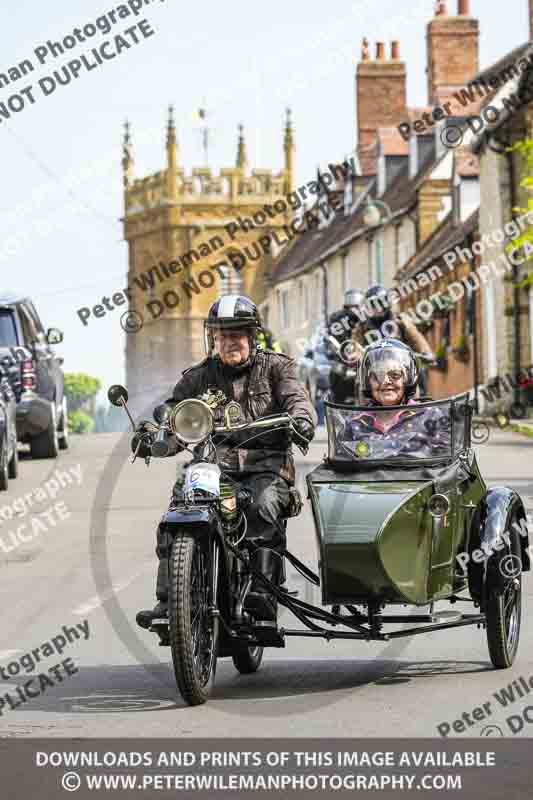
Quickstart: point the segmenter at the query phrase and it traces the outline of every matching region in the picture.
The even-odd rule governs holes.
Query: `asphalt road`
[[[511,707],[506,708],[493,696],[512,681],[533,676],[533,644],[529,614],[533,578],[526,574],[522,636],[518,659],[512,670],[496,671],[490,665],[484,630],[461,628],[383,644],[290,639],[285,649],[267,649],[261,671],[251,676],[238,676],[230,660],[219,660],[214,695],[208,704],[193,709],[184,706],[175,689],[168,648],[158,647],[155,636],[135,627],[136,610],[154,604],[154,531],[159,515],[166,506],[177,460],[129,464],[127,443],[117,433],[73,438],[70,450],[55,462],[22,460],[20,476],[0,498],[0,591],[2,624],[0,630],[0,735],[13,737],[156,736],[393,736],[439,736],[438,727],[462,717],[464,730],[455,736],[512,735],[506,717],[522,714],[530,701],[523,684]],[[496,430],[488,443],[478,448],[482,472],[491,485],[504,483],[518,489],[533,511],[533,441]],[[316,569],[314,534],[309,507],[289,525],[290,548]],[[305,459],[298,459],[299,479],[323,457],[325,441],[318,441]],[[289,580],[305,599],[318,600],[294,574]],[[530,736],[533,729],[527,721],[516,735]],[[41,687],[34,677],[41,671],[50,677]],[[486,705],[482,718],[471,716],[474,708]],[[28,699],[23,686],[36,696]],[[293,627],[287,612],[284,623]]]

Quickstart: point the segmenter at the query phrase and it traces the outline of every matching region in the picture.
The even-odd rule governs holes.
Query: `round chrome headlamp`
[[[195,445],[204,441],[212,433],[214,425],[214,420],[212,412],[210,408],[204,401],[196,399],[185,400],[176,405],[170,413],[169,420],[169,425],[172,432],[185,443]]]
[[[431,516],[438,519],[439,518],[445,517],[449,510],[450,506],[450,501],[444,494],[434,494],[430,499],[428,503],[428,510]]]

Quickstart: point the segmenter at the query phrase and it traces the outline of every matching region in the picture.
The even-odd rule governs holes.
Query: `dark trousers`
[[[274,473],[251,473],[247,475],[232,475],[242,488],[249,490],[252,496],[252,500],[245,512],[248,524],[246,538],[253,539],[257,545],[266,545],[280,551],[285,548],[286,540],[284,523],[282,517],[289,505],[289,486],[285,479]],[[159,560],[156,588],[156,596],[158,600],[166,602],[168,598],[168,560],[172,546],[173,538],[168,532],[161,532],[158,525],[156,553]]]

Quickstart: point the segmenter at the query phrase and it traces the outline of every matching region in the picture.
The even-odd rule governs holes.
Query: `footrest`
[[[159,637],[159,646],[169,646],[169,626],[168,619],[164,618],[159,619],[153,620],[151,625],[149,629],[150,632],[156,632]]]
[[[431,616],[431,622],[436,623],[452,623],[460,621],[462,619],[462,615],[460,612],[443,610],[439,612],[435,612],[429,616]]]
[[[259,621],[254,624],[252,628],[253,633],[260,645],[264,646],[284,648],[285,646],[285,641],[276,624],[266,621]]]

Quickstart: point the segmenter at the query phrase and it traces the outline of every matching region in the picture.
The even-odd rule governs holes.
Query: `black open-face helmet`
[[[378,327],[391,318],[391,314],[390,303],[388,297],[388,293],[385,287],[381,284],[376,283],[370,286],[366,292],[365,297],[365,309],[369,317],[370,323]]]
[[[386,373],[395,372],[403,372],[404,382],[404,394],[403,403],[407,403],[409,399],[413,397],[417,389],[419,378],[419,372],[415,356],[410,348],[405,344],[398,340],[387,338],[369,345],[365,350],[359,366],[359,387],[361,396],[372,400],[370,379],[373,374],[381,383]]]
[[[208,316],[204,323],[204,337],[207,354],[212,355],[215,348],[214,336],[216,331],[221,329],[242,330],[248,332],[250,343],[250,357],[255,356],[257,331],[261,326],[260,316],[255,303],[244,295],[226,295],[217,300],[209,309]]]

